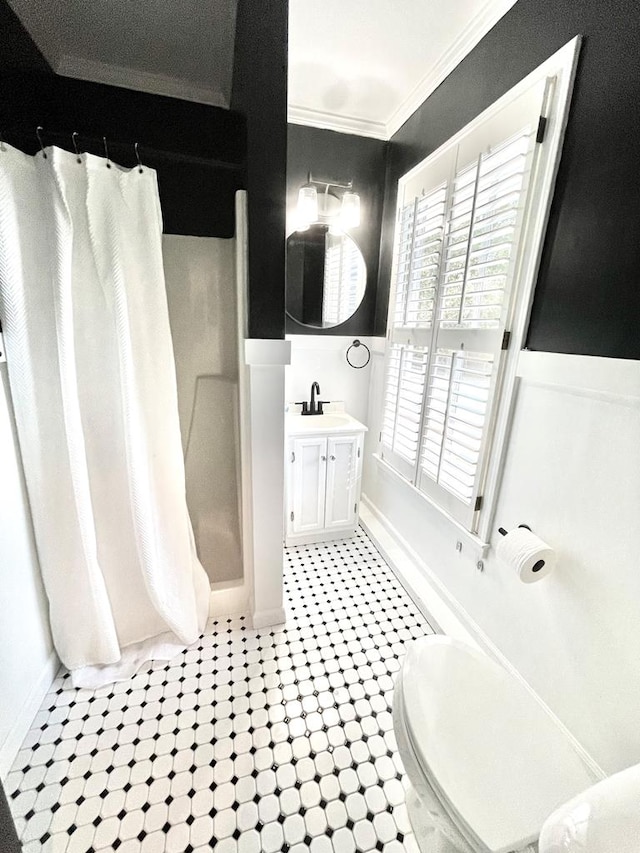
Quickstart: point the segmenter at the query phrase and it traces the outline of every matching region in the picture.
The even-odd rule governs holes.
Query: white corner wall
[[[185,464],[186,496],[199,558],[213,584],[241,583],[243,575],[240,493],[241,483],[239,412],[238,314],[235,260],[236,241],[232,239],[170,235],[163,235],[162,246],[169,315],[174,350],[180,423]]]
[[[290,361],[290,342],[283,340],[246,339],[245,343],[245,363],[247,367],[247,408],[251,490],[250,497],[250,527],[253,581],[253,597],[252,618],[254,627],[259,628],[284,622],[285,616],[283,597],[284,525],[284,465],[285,367]]]
[[[43,698],[54,678],[58,665],[49,631],[48,606],[41,580],[14,423],[5,364],[0,366],[0,469],[2,476],[0,491],[0,778],[5,778]]]
[[[286,371],[285,398],[287,403],[310,399],[310,387],[313,381],[318,381],[321,389],[320,400],[343,401],[347,412],[361,422],[367,425],[371,362],[362,369],[351,368],[346,361],[346,352],[356,336],[316,335],[288,335],[287,340],[291,342],[291,363]],[[353,362],[359,364],[365,355],[363,348],[354,349],[349,354]],[[361,337],[360,340],[370,348],[375,340],[369,337]]]
[[[495,646],[607,774],[640,762],[640,729],[637,712],[640,707],[640,523],[640,362],[522,351],[519,362],[519,388],[488,555],[481,573],[476,568],[479,550],[405,482],[374,459],[371,445],[366,453],[363,488],[371,509],[385,522],[386,529],[409,546],[426,566],[422,588],[428,610],[434,586],[427,579],[427,571],[470,629]],[[525,522],[559,552],[556,571],[536,584],[526,585],[495,558],[496,527],[511,528]],[[370,402],[370,435],[378,436],[382,381],[382,357],[377,355],[373,369]],[[462,553],[456,552],[456,542],[462,539]],[[421,594],[419,579],[413,586]]]

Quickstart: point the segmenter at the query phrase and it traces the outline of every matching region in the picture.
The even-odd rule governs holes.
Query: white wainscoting
[[[291,342],[291,363],[286,372],[286,389],[285,394],[287,402],[309,400],[311,383],[318,380],[321,390],[320,399],[344,402],[345,410],[362,423],[367,424],[370,380],[373,359],[365,368],[357,369],[349,366],[346,361],[346,351],[357,336],[317,335],[288,335],[287,340]],[[385,340],[363,336],[359,339],[372,350],[376,348],[376,342]],[[364,352],[361,348],[351,350],[351,359],[359,364]]]
[[[423,597],[425,609],[442,620],[445,606],[481,646],[493,648],[524,680],[592,758],[592,766],[610,774],[640,761],[640,728],[636,720],[640,701],[640,528],[640,362],[523,351],[518,362],[519,387],[490,543],[495,546],[498,525],[509,529],[524,522],[559,552],[556,571],[538,583],[527,585],[497,559],[491,546],[480,573],[476,568],[478,553],[466,540],[458,552],[459,532],[400,478],[377,463],[369,446],[365,460],[363,490],[373,515],[384,520],[387,532],[420,558],[410,585],[416,596]],[[383,370],[373,371],[370,395],[370,431],[378,435]]]
[[[249,431],[250,439],[252,543],[253,565],[253,625],[257,628],[284,622],[282,568],[283,570],[284,506],[284,446],[285,366],[290,360],[290,342],[282,340],[267,340],[247,339],[245,343],[245,359],[248,367]]]

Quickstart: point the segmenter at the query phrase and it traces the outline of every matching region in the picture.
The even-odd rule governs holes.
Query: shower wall
[[[235,276],[235,241],[227,239],[163,235],[163,252],[169,313],[175,355],[179,410],[186,475],[186,495],[199,557],[212,583],[236,581],[243,576],[241,536],[237,310]]]

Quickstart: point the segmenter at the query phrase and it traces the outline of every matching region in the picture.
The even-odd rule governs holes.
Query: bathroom
[[[181,375],[199,383],[204,412],[191,436],[201,460],[186,466],[190,515],[198,542],[223,530],[231,536],[210,546],[243,556],[223,578],[210,562],[211,615],[253,652],[256,634],[282,643],[278,628],[326,606],[340,612],[340,583],[360,608],[365,591],[393,596],[408,624],[401,642],[432,629],[478,648],[508,671],[565,733],[597,779],[640,763],[636,709],[640,703],[637,554],[638,550],[640,380],[635,319],[639,316],[636,262],[640,227],[630,188],[637,167],[638,9],[630,0],[541,3],[537,0],[466,4],[449,31],[437,16],[412,37],[438,43],[430,73],[401,92],[380,58],[362,77],[330,77],[331,45],[346,55],[369,37],[363,4],[334,4],[335,15],[320,16],[310,0],[226,3],[228,30],[220,29],[215,60],[235,69],[217,99],[176,68],[164,75],[125,68],[111,30],[112,66],[107,77],[106,58],[51,57],[45,15],[32,14],[39,6],[52,18],[79,5],[15,2],[0,4],[0,131],[3,143],[35,156],[41,148],[34,129],[43,126],[43,143],[73,151],[72,133],[77,130],[80,150],[134,168],[136,140],[142,165],[158,171],[165,239],[165,266],[180,402],[188,413],[194,402],[181,397]],[[535,280],[529,320],[511,363],[512,409],[494,465],[495,483],[472,527],[446,514],[382,458],[380,439],[398,181],[576,37],[581,36],[566,131]],[[0,624],[0,774],[25,851],[211,849],[214,831],[205,840],[191,831],[216,817],[188,812],[148,830],[112,836],[91,822],[50,834],[38,824],[69,811],[65,800],[56,812],[30,781],[14,800],[12,767],[58,674],[10,401],[6,364],[2,364],[0,566],[2,606]],[[283,550],[285,408],[308,398],[316,380],[320,395],[365,426],[357,538]],[[353,232],[366,263],[366,285],[360,306],[344,324],[321,330],[302,325],[286,313],[286,244],[300,189],[310,174],[321,181],[352,184],[361,201],[361,224]],[[279,846],[317,851],[418,849],[402,802],[330,823],[307,826],[306,815],[268,812],[273,803],[266,794],[264,828],[294,817]],[[512,532],[525,523],[557,552],[557,568],[538,583],[524,584],[496,556],[500,527]],[[211,329],[197,323],[199,339],[191,338],[202,280],[211,288],[210,315],[222,311],[231,337],[211,361]],[[256,819],[251,830],[221,830],[217,848],[234,852],[272,847],[279,830],[256,843]],[[314,52],[287,51],[287,26],[315,28]],[[387,124],[349,116],[350,97],[387,111]],[[393,670],[398,640],[364,623]],[[230,410],[223,448],[207,439],[217,429],[219,394]],[[215,500],[219,514],[208,527],[206,506],[198,522],[201,494]],[[18,850],[10,824],[2,822],[0,849]],[[181,302],[178,288],[191,275],[192,303]],[[232,479],[235,486],[212,495],[208,488]],[[319,564],[330,577],[328,588],[314,570]],[[408,12],[396,39],[408,38]],[[320,99],[305,108],[301,101],[306,94]],[[211,476],[224,463],[225,479]],[[197,655],[204,663],[211,645]]]

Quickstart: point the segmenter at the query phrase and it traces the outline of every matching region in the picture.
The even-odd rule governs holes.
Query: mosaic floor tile
[[[394,677],[400,666],[406,643],[433,631],[362,530],[353,540],[285,549],[284,580],[287,616],[285,625],[259,630],[248,628],[244,617],[210,622],[199,642],[172,661],[153,664],[127,681],[95,691],[71,689],[68,674],[56,678],[4,784],[25,853],[93,853],[110,850],[126,853],[220,853],[398,853],[417,850],[404,805],[405,778],[394,740],[391,710]]]

